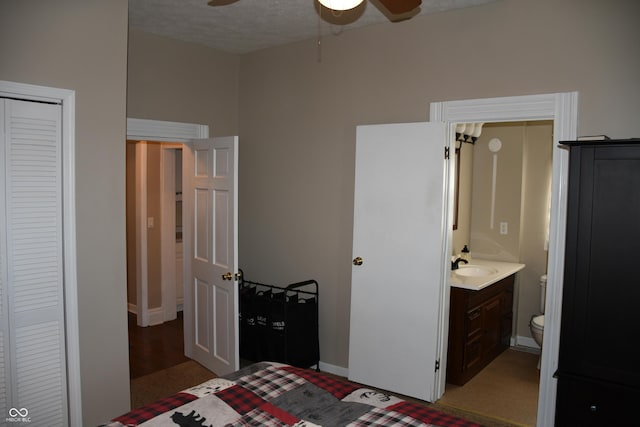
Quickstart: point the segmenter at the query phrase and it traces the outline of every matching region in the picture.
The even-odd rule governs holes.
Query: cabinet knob
[[[362,265],[363,263],[363,259],[360,257],[356,257],[353,261],[353,265],[358,266]]]
[[[589,411],[593,413],[597,412],[597,405],[594,404],[590,405],[589,410]]]

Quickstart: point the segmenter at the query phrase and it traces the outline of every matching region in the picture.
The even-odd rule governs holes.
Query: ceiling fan
[[[372,3],[392,22],[396,22],[410,18],[419,12],[419,7],[422,3],[422,0],[368,0]],[[355,9],[363,4],[365,0],[317,0],[318,4],[327,9],[337,11],[345,11]],[[211,0],[207,3],[211,6],[221,6],[230,4],[239,0]]]
[[[391,15],[401,15],[412,11],[422,4],[422,0],[377,0],[377,7],[383,6]],[[365,0],[318,0],[320,4],[329,9],[338,10],[346,10],[354,8],[360,5]]]

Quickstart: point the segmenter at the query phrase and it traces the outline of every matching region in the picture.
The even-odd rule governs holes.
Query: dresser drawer
[[[637,405],[640,400],[640,390],[603,382],[594,381],[585,378],[565,377],[560,374],[558,380],[555,427],[568,426],[578,426],[582,427],[593,426],[623,426],[638,425],[639,421],[638,416]]]

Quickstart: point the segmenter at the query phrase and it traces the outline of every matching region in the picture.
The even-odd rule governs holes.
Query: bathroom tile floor
[[[492,362],[482,371],[463,386],[446,385],[445,393],[438,403],[510,422],[515,426],[536,426],[537,407],[539,384],[538,355],[513,349],[508,349]]]

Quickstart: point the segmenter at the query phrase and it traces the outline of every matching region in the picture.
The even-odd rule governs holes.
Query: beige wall
[[[464,145],[464,153],[473,155],[472,168],[460,172],[473,176],[471,194],[461,194],[462,199],[471,199],[472,203],[468,207],[471,218],[470,233],[470,248],[473,257],[503,261],[525,263],[525,267],[518,275],[514,312],[516,320],[515,336],[531,337],[528,323],[532,315],[540,313],[540,276],[546,273],[547,261],[546,241],[548,229],[548,213],[550,199],[552,155],[552,137],[553,123],[549,121],[484,124],[482,135],[474,146]],[[492,194],[493,154],[488,148],[488,143],[493,137],[502,140],[502,148],[497,153],[494,228],[490,228],[490,218]],[[500,222],[508,222],[507,235],[500,234]]]
[[[548,249],[548,229],[551,180],[552,169],[553,131],[552,124],[547,122],[526,123],[524,131],[522,205],[520,239],[520,260],[527,265],[518,275],[518,299],[516,332],[518,336],[531,337],[529,323],[532,315],[541,313],[540,300],[541,291],[540,282],[540,277],[547,273]]]
[[[127,270],[127,303],[135,306],[137,303],[137,258],[136,243],[137,223],[135,213],[135,209],[137,196],[136,191],[136,141],[127,141],[126,146],[126,218]]]
[[[639,136],[640,80],[637,76],[640,63],[635,40],[640,39],[640,30],[635,21],[640,14],[640,3],[633,0],[606,2],[598,0],[551,0],[531,1],[503,0],[488,5],[416,18],[402,23],[379,25],[322,39],[322,62],[318,62],[315,40],[243,55],[240,70],[240,262],[250,279],[281,283],[308,278],[319,280],[321,292],[321,355],[323,362],[346,367],[348,358],[349,319],[353,202],[355,127],[362,124],[429,120],[429,102],[437,101],[556,92],[580,91],[578,134],[608,134],[613,137]]]
[[[523,172],[523,152],[525,127],[520,123],[485,125],[481,136],[473,147],[472,194],[471,210],[470,247],[472,255],[485,259],[493,259],[511,262],[519,262],[519,244]],[[488,143],[492,138],[498,138],[502,143],[501,149],[496,153],[496,177],[494,219],[492,226],[491,220],[492,186],[494,153],[489,150]],[[500,234],[500,223],[507,223],[507,234]]]
[[[127,341],[125,245],[125,172],[127,0],[60,1],[4,0],[0,4],[0,79],[5,80],[75,90],[76,100],[75,154],[78,305],[80,344],[80,367],[82,386],[83,424],[89,426],[103,422],[129,408],[128,348]]]
[[[162,307],[161,265],[162,267],[161,250],[161,232],[163,224],[161,212],[161,193],[160,189],[161,175],[161,143],[144,143],[147,147],[147,218],[153,218],[153,225],[151,228],[147,223],[147,255],[148,267],[147,272],[148,284],[147,293],[148,291],[147,309]]]
[[[239,56],[212,50],[192,43],[186,43],[135,31],[130,31],[129,39],[127,117],[204,124],[209,125],[210,136],[234,135],[238,133],[238,68]]]

